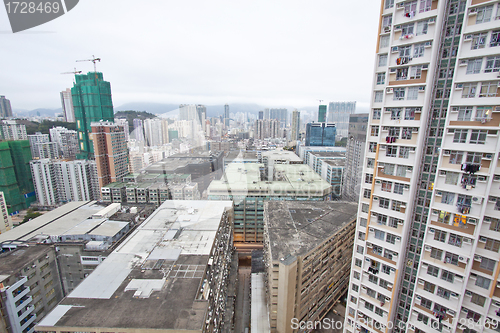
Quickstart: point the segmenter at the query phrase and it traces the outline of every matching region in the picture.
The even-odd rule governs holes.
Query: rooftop
[[[269,160],[285,160],[298,162],[302,162],[302,159],[298,156],[292,151],[289,151],[281,149],[275,149],[277,150],[273,150],[263,151],[262,154],[263,159],[264,157],[268,159]]]
[[[51,249],[49,245],[38,245],[32,246],[20,247],[14,250],[6,252],[0,255],[0,275],[9,276],[18,272],[24,267],[29,264],[32,264],[34,260],[49,253]]]
[[[241,150],[237,150],[233,151],[230,151],[225,158],[226,161],[241,160],[258,160],[258,157],[256,152],[252,152]]]
[[[32,220],[22,224],[4,233],[0,234],[0,243],[7,241],[17,240],[22,241],[27,241],[34,237],[39,235],[50,236],[60,236],[83,221],[88,219],[103,209],[103,206],[97,205],[95,201],[74,201],[66,204],[60,207],[46,213]]]
[[[163,330],[202,330],[208,309],[208,303],[198,297],[216,234],[224,211],[232,207],[232,201],[194,201],[173,200],[165,202],[125,240],[70,294],[48,315],[36,327],[50,330],[52,326],[81,328],[94,327]]]
[[[264,219],[269,238],[272,260],[279,260],[282,258],[289,258],[289,260],[294,261],[296,257],[305,255],[356,218],[358,205],[354,202],[336,201],[266,201],[265,206]]]
[[[346,157],[346,156],[345,152],[327,151],[319,151],[317,152],[311,152],[311,154],[317,157],[322,158],[334,158],[345,159]]]
[[[280,164],[274,166],[274,171],[276,175],[273,181],[269,181],[261,180],[260,170],[264,168],[264,165],[259,163],[236,163],[227,165],[224,175],[221,180],[213,180],[208,189],[208,195],[270,195],[275,196],[296,195],[305,195],[312,194],[316,196],[322,196],[329,193],[331,189],[330,185],[324,180],[307,165],[301,164]]]

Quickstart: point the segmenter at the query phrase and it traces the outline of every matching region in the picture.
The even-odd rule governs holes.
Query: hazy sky
[[[61,108],[59,92],[73,85],[72,75],[60,75],[76,68],[85,72],[94,69],[91,62],[75,63],[76,59],[87,59],[94,55],[103,59],[96,67],[111,84],[114,107],[131,102],[223,104],[221,103],[255,103],[270,107],[284,105],[295,107],[317,105],[319,99],[326,101],[356,100],[359,107],[366,108],[369,103],[375,57],[375,48],[380,4],[380,0],[340,1],[336,0],[286,1],[158,0],[154,1],[106,0],[81,0],[75,8],[57,19],[24,32],[12,34],[5,9],[0,8],[0,59],[1,67],[0,94],[10,99],[14,109]]]

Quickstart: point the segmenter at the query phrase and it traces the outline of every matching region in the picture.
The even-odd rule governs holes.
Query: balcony
[[[453,231],[464,233],[469,235],[473,235],[475,231],[476,225],[473,225],[469,223],[463,225],[459,222],[457,227],[455,224],[457,223],[452,224],[444,223],[439,222],[435,220],[431,220],[431,225],[437,226]]]

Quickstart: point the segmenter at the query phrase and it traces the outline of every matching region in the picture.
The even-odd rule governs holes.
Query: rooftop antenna
[[[101,59],[100,58],[96,58],[93,54],[92,57],[92,59],[78,60],[75,61],[78,62],[89,61],[93,62],[94,66],[94,72],[98,72],[96,70],[96,62],[101,61]]]

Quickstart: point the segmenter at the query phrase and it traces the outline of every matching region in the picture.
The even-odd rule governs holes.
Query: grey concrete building
[[[349,128],[347,146],[346,148],[347,152],[347,160],[346,169],[344,175],[344,189],[343,194],[345,199],[354,201],[358,201],[360,193],[364,158],[367,133],[367,128],[369,116],[368,112],[363,114],[351,114],[349,120]]]

